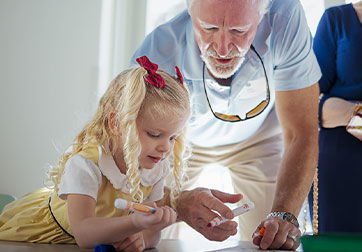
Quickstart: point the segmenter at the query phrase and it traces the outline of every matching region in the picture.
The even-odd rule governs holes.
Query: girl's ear
[[[119,133],[118,128],[116,121],[116,113],[115,111],[111,111],[108,116],[109,127],[112,133],[116,135],[120,134]]]

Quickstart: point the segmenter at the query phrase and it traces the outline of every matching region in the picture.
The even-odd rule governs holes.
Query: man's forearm
[[[311,132],[310,137],[301,136],[285,144],[285,150],[281,164],[278,173],[276,190],[273,204],[272,211],[287,211],[297,216],[298,216],[301,207],[310,189],[317,165],[318,155],[318,132]]]

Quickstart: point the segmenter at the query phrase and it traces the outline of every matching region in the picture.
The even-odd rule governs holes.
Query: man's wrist
[[[278,211],[274,211],[276,212],[272,212],[267,215],[267,219],[268,217],[272,217],[274,216],[279,218],[283,220],[285,220],[291,223],[297,227],[298,229],[299,227],[299,223],[297,217],[292,214],[288,212]]]

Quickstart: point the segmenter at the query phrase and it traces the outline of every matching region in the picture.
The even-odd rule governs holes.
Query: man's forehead
[[[244,28],[249,25],[251,25],[258,20],[259,15],[258,6],[258,1],[252,0],[195,0],[192,11],[192,16],[197,19],[200,24],[211,25],[224,25],[230,27],[239,27]]]
[[[201,26],[205,28],[219,27],[219,24],[215,23],[209,23],[204,21],[199,18],[197,19]],[[229,26],[230,29],[243,30],[248,30],[252,25],[252,23],[248,23],[248,24]]]
[[[230,8],[241,10],[244,9],[253,9],[257,10],[258,9],[259,1],[261,0],[194,0],[193,7],[197,6],[198,5],[203,7],[204,8],[211,8],[211,9],[216,6],[220,6],[221,8],[220,9],[222,10]]]

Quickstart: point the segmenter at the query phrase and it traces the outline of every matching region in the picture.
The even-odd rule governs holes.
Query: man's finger
[[[221,201],[221,202],[226,203],[235,203],[239,201],[243,198],[242,194],[232,194],[226,193],[216,190],[212,190],[214,189],[210,190],[212,194],[213,195]]]
[[[235,216],[234,215],[231,209],[218,199],[216,198],[211,195],[208,197],[204,197],[200,200],[202,200],[202,203],[207,209],[216,211],[217,212],[224,217],[231,219]],[[207,221],[210,221],[217,216],[216,214],[210,211],[209,210],[209,214],[206,216],[203,217],[206,218]]]
[[[203,205],[207,207],[208,209],[213,210],[217,212],[222,216],[229,219],[233,219],[234,218],[234,214],[230,208],[223,203],[227,203],[226,202],[234,203],[238,201],[242,198],[242,194],[232,194],[224,193],[220,191],[216,190],[210,190],[211,193],[210,197],[203,197],[202,200]],[[207,219],[210,221],[213,219]],[[213,218],[217,216],[212,217]],[[209,218],[211,217],[210,215]]]
[[[275,237],[278,232],[279,228],[279,224],[278,221],[270,220],[266,221],[265,221],[264,225],[266,229],[265,228],[265,232],[261,240],[260,244],[260,248],[264,250],[270,247],[273,242]]]
[[[223,241],[230,237],[231,236],[236,234],[237,233],[237,229],[235,229],[231,231],[226,231],[222,229],[216,227],[212,229],[210,228],[205,229],[203,228],[199,230],[201,231],[200,233],[204,235],[204,237],[210,240],[215,241]]]

